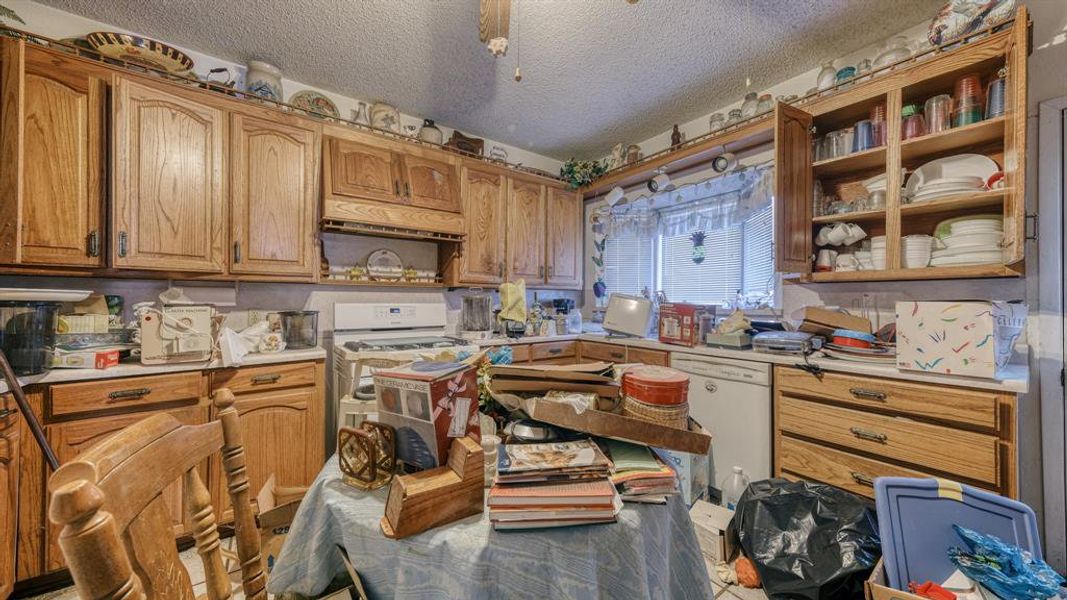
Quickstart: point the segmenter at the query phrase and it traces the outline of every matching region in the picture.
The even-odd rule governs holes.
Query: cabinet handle
[[[539,266],[539,277],[542,278],[544,277],[545,273],[545,268],[542,264],[542,266]]]
[[[118,257],[124,257],[127,255],[128,237],[127,232],[121,230],[118,235]]]
[[[880,401],[885,401],[888,395],[884,392],[869,390],[861,388],[850,388],[850,393],[856,397],[870,399]]]
[[[563,349],[558,347],[554,348],[550,348],[548,351],[549,354],[553,354],[554,355],[562,353]]]
[[[8,408],[0,409],[0,419],[4,419],[11,415],[16,413],[15,409]]]
[[[410,183],[405,181],[404,186],[405,192],[405,196],[409,198],[411,197],[410,188]]]
[[[547,273],[550,278],[553,276],[553,270],[555,269],[551,265],[547,267]]]
[[[88,246],[87,251],[89,257],[97,257],[100,255],[99,234],[98,230],[93,230],[89,233],[87,245]]]
[[[233,263],[240,263],[242,259],[241,250],[241,245],[239,241],[235,241],[233,245]]]
[[[109,399],[114,400],[130,399],[135,398],[140,398],[151,393],[151,388],[144,387],[146,388],[140,388],[110,392],[108,395]]]
[[[857,438],[885,444],[887,440],[887,435],[866,430],[856,427],[851,427],[850,432]]]
[[[394,188],[395,196],[400,196],[400,187],[399,182],[398,180],[394,180]]]
[[[613,351],[609,353],[611,357],[617,360],[622,360],[625,358],[625,354],[623,352]]]
[[[269,374],[267,375],[259,375],[251,377],[251,383],[254,385],[275,383],[280,380],[282,376],[279,374]]]
[[[864,485],[869,487],[873,487],[874,483],[873,479],[862,473],[853,471],[849,474],[857,484]]]

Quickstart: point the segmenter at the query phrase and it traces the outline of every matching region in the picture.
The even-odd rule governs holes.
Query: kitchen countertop
[[[1027,393],[1029,389],[1029,371],[1026,365],[1009,365],[1005,370],[1005,376],[1000,379],[975,378],[914,371],[899,370],[895,366],[846,361],[824,357],[812,358],[807,362],[825,370],[858,375],[865,375],[940,385],[945,385],[1013,393]],[[499,338],[478,342],[481,346],[496,346],[508,344],[531,343],[550,341],[579,340],[614,344],[672,352],[678,352],[703,356],[791,366],[805,362],[794,356],[763,353],[747,350],[735,350],[702,346],[692,348],[662,343],[653,339],[608,336],[602,333],[584,333],[580,335],[569,335],[549,337]]]
[[[19,377],[20,383],[24,386],[36,384],[46,384],[139,376],[168,373],[219,369],[224,368],[221,359],[204,362],[194,362],[159,365],[145,365],[135,362],[122,363],[107,369],[68,369],[64,368],[54,369],[41,374]],[[252,366],[311,360],[326,359],[327,353],[322,347],[283,351],[276,353],[256,353],[247,355],[239,366]],[[6,381],[0,380],[0,393],[7,392],[9,388]]]

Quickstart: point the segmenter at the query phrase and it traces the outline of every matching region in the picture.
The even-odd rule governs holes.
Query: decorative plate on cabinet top
[[[194,64],[191,58],[179,50],[161,42],[147,38],[116,32],[94,32],[87,35],[86,39],[93,49],[108,57],[174,73],[183,73],[191,70]]]
[[[289,100],[289,104],[299,109],[323,116],[335,118],[339,118],[339,112],[337,107],[328,97],[314,90],[304,90],[292,95]]]
[[[398,254],[391,250],[383,248],[375,251],[370,254],[367,261],[367,267],[368,273],[373,280],[397,281],[403,277],[403,264]]]

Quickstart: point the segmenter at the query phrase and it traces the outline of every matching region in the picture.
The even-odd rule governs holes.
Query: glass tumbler
[[[920,137],[926,134],[926,125],[922,114],[920,114],[916,105],[908,105],[903,108],[902,113],[903,122],[902,125],[902,139],[905,140]]]

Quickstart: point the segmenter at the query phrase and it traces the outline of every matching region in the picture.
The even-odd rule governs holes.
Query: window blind
[[[738,290],[742,288],[742,272],[743,247],[741,226],[734,226],[707,233],[705,240],[705,259],[700,265],[693,262],[693,246],[689,234],[661,237],[660,286],[670,301],[715,304],[734,299]]]
[[[743,253],[742,289],[744,293],[757,292],[764,292],[773,290],[776,281],[774,268],[773,211],[773,205],[769,205],[748,218],[742,225]]]
[[[654,281],[654,259],[653,255],[654,241],[651,237],[640,237],[636,235],[629,235],[618,237],[607,237],[604,254],[604,278],[608,293],[617,293],[637,295],[646,287],[653,292],[656,288]]]

